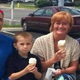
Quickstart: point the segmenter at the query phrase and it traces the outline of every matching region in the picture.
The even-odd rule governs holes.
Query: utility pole
[[[71,1],[74,2],[74,0]]]
[[[13,15],[14,5],[14,1],[12,0],[11,3],[11,19],[9,24],[11,25],[13,22]]]
[[[58,6],[64,6],[64,0],[58,0]]]

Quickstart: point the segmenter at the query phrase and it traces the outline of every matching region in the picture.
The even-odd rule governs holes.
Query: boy
[[[31,50],[32,46],[32,35],[30,33],[26,32],[21,32],[17,34],[14,36],[14,43],[13,43],[15,48],[17,49],[18,53],[15,53],[10,56],[8,60],[7,67],[7,75],[9,79],[10,80],[35,80],[40,79],[42,75],[41,75],[40,71],[41,73],[41,66],[40,59],[36,56],[32,54],[31,55],[29,51]],[[35,64],[29,64],[29,59],[32,58],[36,58],[37,62],[35,66]]]

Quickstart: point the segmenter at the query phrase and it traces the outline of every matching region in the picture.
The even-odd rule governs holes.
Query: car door
[[[49,29],[51,21],[51,17],[55,12],[54,13],[53,9],[49,8],[42,8],[33,13],[34,17],[33,15],[30,21],[29,28],[31,26],[32,29],[40,30],[45,31],[49,31]]]
[[[28,25],[30,29],[37,30],[39,27],[39,18],[43,16],[42,15],[45,9],[41,8],[42,9],[39,9],[32,14],[33,15],[29,17],[27,23],[28,21]]]
[[[42,17],[39,18],[39,23],[40,25],[39,26],[41,30],[45,31],[49,31],[49,30],[51,23],[51,18],[54,13],[53,9],[51,8],[46,8],[44,12]]]
[[[51,22],[51,17],[54,13],[53,9],[51,8],[45,8],[45,9],[42,15],[40,16],[38,16],[38,23],[39,23],[37,27],[37,30],[48,31],[49,31],[49,29]]]

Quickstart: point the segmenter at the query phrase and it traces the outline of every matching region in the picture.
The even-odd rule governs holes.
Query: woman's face
[[[68,32],[70,28],[70,24],[66,21],[64,20],[62,20],[58,22],[55,22],[53,26],[53,30],[56,34],[61,35],[66,35]]]
[[[3,22],[3,16],[0,12],[0,31],[2,28],[4,20]]]

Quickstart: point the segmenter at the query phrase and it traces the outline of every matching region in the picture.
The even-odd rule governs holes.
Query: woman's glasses
[[[69,24],[66,22],[56,22],[56,25],[61,25],[65,26]]]

